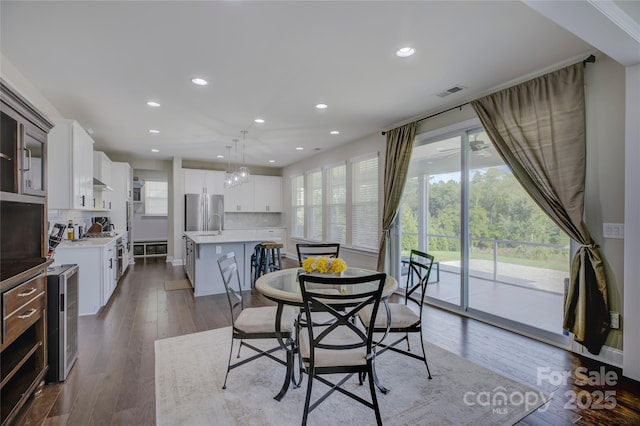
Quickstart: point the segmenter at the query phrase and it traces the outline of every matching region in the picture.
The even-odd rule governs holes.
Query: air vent
[[[465,87],[458,85],[456,85],[442,92],[437,94],[437,96],[443,98],[450,95],[458,92],[464,89],[465,89]]]

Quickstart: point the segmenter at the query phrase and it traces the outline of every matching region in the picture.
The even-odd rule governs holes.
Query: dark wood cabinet
[[[41,113],[0,78],[1,125],[0,136],[0,306],[0,392],[1,396],[0,413],[0,422],[4,425],[10,424],[30,396],[43,382],[47,369],[46,270],[51,261],[46,258],[48,248],[47,227],[47,134],[53,125]]]

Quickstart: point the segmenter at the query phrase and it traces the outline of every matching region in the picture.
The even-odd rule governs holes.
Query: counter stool
[[[254,252],[251,257],[252,288],[255,288],[255,283],[260,276],[269,272],[282,269],[281,250],[283,248],[283,244],[270,241],[264,241],[254,246]]]
[[[262,255],[263,263],[263,273],[266,273],[282,269],[281,250],[284,247],[282,243],[273,242],[269,241],[270,242],[264,242],[261,244],[263,249],[263,257]]]

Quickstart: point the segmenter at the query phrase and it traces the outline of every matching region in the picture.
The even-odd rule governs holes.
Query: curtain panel
[[[593,354],[599,354],[609,329],[609,314],[606,277],[602,258],[583,221],[586,153],[585,101],[584,94],[584,66],[581,62],[471,102],[483,125],[498,152],[531,197],[561,229],[581,245],[572,261],[570,283],[565,305],[563,328],[573,333],[576,341],[582,344]]]
[[[379,249],[377,266],[377,270],[381,272],[385,271],[389,260],[388,246],[387,242],[390,235],[390,231],[397,213],[404,189],[407,176],[416,129],[416,121],[403,126],[387,131],[384,179],[384,185],[383,189],[384,197],[383,202],[382,233],[379,245]]]

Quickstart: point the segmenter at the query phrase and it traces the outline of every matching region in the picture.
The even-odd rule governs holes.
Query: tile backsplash
[[[260,228],[271,228],[284,226],[284,219],[285,215],[282,213],[225,213],[224,220],[224,229],[237,229]]]
[[[74,224],[77,224],[84,227],[85,230],[89,228],[92,223],[91,218],[96,217],[109,216],[109,214],[103,211],[97,212],[93,212],[77,210],[48,210],[49,231],[55,223],[68,224],[69,220],[72,220]]]

